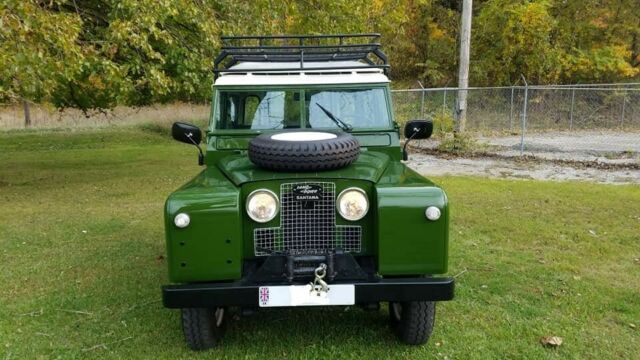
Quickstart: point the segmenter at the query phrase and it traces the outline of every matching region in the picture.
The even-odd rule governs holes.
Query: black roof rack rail
[[[231,73],[266,72],[272,71],[283,72],[299,71],[305,68],[305,62],[358,61],[362,62],[362,66],[335,66],[313,67],[312,70],[329,70],[371,68],[382,69],[386,75],[389,68],[387,56],[381,51],[380,34],[376,33],[361,33],[359,34],[310,35],[275,35],[253,36],[221,36],[222,43],[221,52],[214,61],[214,74],[216,79],[221,72]],[[267,69],[263,68],[249,69],[229,69],[240,62],[298,62],[300,67]]]

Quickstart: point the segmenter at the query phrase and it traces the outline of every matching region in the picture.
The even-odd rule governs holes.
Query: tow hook
[[[321,263],[318,268],[315,269],[314,273],[315,277],[314,281],[309,284],[311,288],[310,292],[315,292],[317,296],[321,296],[324,292],[325,295],[329,290],[328,284],[323,280],[326,275],[327,266],[323,263]]]

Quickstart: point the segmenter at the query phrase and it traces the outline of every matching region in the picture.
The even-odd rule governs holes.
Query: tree
[[[552,37],[557,21],[549,14],[549,3],[545,1],[524,2],[505,0],[493,0],[487,2],[480,10],[475,23],[472,44],[472,84],[479,85],[514,84],[519,78],[522,73],[532,84],[555,83],[560,76],[561,55]]]
[[[82,22],[78,15],[67,13],[51,13],[47,8],[30,1],[10,1],[0,3],[0,102],[24,100],[41,101],[50,99],[57,91],[60,83],[72,80],[85,59],[83,52],[77,41],[81,32]]]
[[[175,100],[201,101],[209,97],[211,80],[211,64],[217,50],[219,33],[213,9],[200,1],[190,0],[63,1],[44,2],[11,0],[1,10],[3,25],[1,35],[9,41],[3,41],[0,67],[6,74],[2,78],[12,80],[1,82],[3,98],[27,97],[37,101],[45,99],[60,107],[76,107],[84,110],[109,108],[118,104],[138,105]]]
[[[511,0],[489,0],[480,9],[474,30],[472,67],[472,83],[479,85],[513,84],[522,74],[533,83],[541,84],[550,83],[600,82],[619,81],[635,77],[640,74],[637,62],[638,48],[637,38],[640,33],[637,9],[640,4],[637,0],[616,0],[604,2],[595,0],[581,2],[554,0],[515,1]]]
[[[640,0],[616,0],[604,2],[593,0],[588,0],[583,2],[566,2],[558,1],[554,2],[550,9],[553,16],[560,19],[556,32],[555,41],[563,48],[563,72],[560,81],[567,82],[611,82],[634,77],[640,73],[638,56],[639,50],[637,40],[640,34],[640,17],[637,10],[640,6]]]
[[[457,64],[456,46],[459,35],[460,0],[259,0],[247,1],[225,0],[5,0],[0,3],[0,102],[14,102],[24,99],[86,110],[111,108],[117,105],[141,105],[171,101],[206,101],[211,96],[212,64],[220,46],[219,35],[262,34],[302,34],[368,32],[382,32],[383,45],[392,65],[391,78],[396,79],[419,79],[429,86],[442,86],[455,83]],[[474,10],[470,85],[503,85],[515,83],[523,73],[531,83],[623,81],[640,77],[640,0],[586,0],[581,2],[560,0],[475,0]]]

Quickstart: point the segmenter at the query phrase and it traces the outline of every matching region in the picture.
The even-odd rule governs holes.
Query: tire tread
[[[394,331],[401,341],[407,344],[414,345],[420,345],[427,342],[433,330],[435,322],[435,302],[421,301],[415,301],[402,303],[401,320],[395,319],[390,303],[389,309],[391,324]]]
[[[187,344],[190,349],[199,351],[208,349],[216,346],[222,338],[224,328],[223,325],[219,327],[215,327],[215,322],[212,310],[207,308],[184,308],[181,312],[182,325],[185,338]]]
[[[249,159],[255,164],[263,168],[276,171],[312,171],[336,169],[350,165],[358,158],[360,151],[360,146],[356,138],[347,133],[336,133],[337,138],[325,140],[303,142],[283,141],[271,140],[272,134],[263,134],[251,140],[248,149]]]

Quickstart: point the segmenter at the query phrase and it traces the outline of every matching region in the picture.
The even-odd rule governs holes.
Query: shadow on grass
[[[413,347],[409,347],[398,342],[388,326],[388,318],[386,306],[378,311],[365,311],[357,307],[318,307],[314,308],[278,309],[262,309],[249,316],[238,316],[236,312],[228,318],[227,331],[220,348],[211,350],[211,352],[225,354],[241,353],[248,358],[267,356],[284,356],[288,354],[302,357],[307,356],[313,358],[323,355],[331,357],[344,357],[345,351],[351,356],[359,355],[368,357],[381,352],[396,352],[402,349],[417,349]],[[176,326],[176,333],[169,336],[183,336],[180,327]]]

